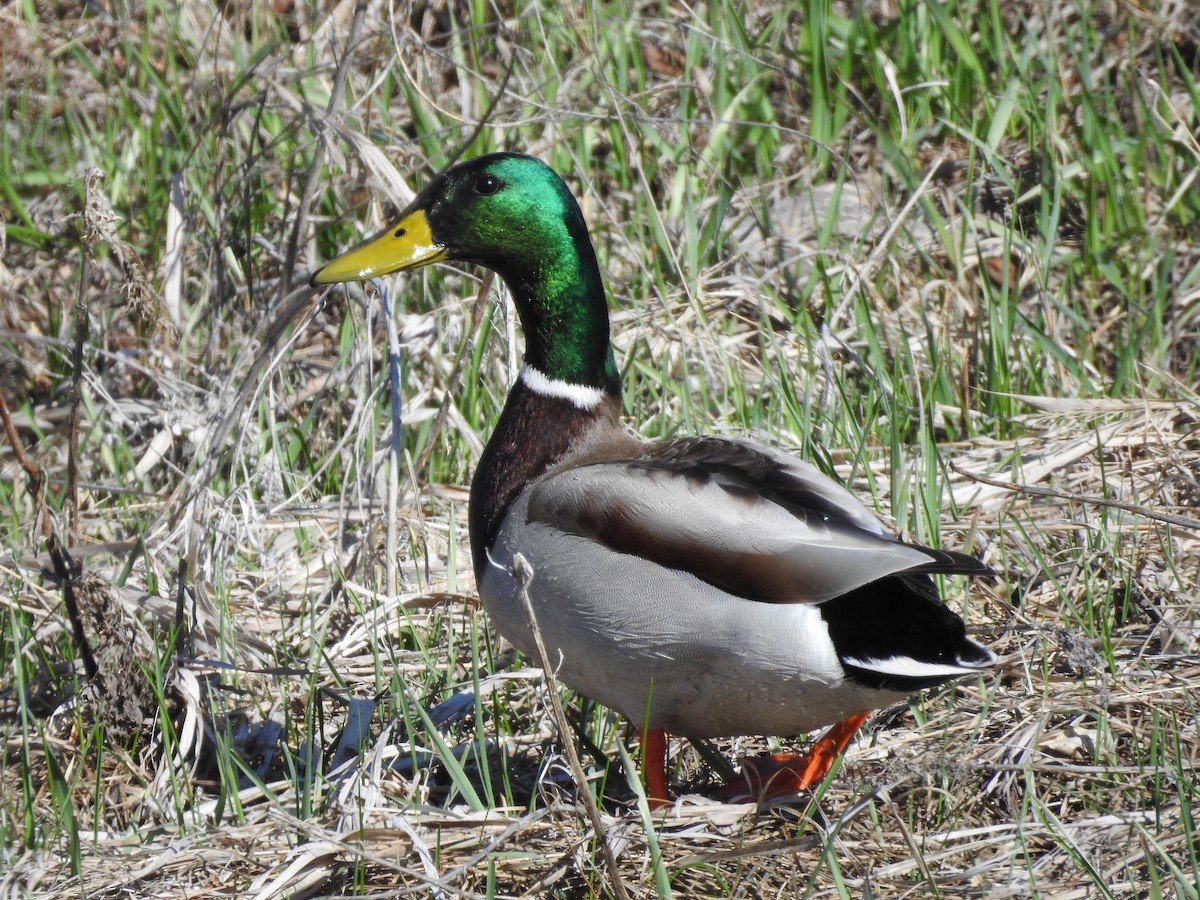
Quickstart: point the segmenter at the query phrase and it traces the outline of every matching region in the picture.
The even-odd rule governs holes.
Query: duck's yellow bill
[[[419,209],[410,213],[390,228],[356,248],[337,257],[313,274],[310,280],[312,286],[367,279],[434,263],[447,258],[446,248],[434,240],[424,211]]]

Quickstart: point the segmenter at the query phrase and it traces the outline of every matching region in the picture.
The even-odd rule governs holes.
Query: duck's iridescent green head
[[[511,289],[527,337],[526,361],[549,378],[616,391],[616,371],[608,344],[608,316],[593,248],[579,206],[560,177],[540,160],[521,154],[495,153],[451,167],[426,187],[395,224],[317,271],[311,278],[312,286],[370,278],[441,261],[475,262],[495,271]]]

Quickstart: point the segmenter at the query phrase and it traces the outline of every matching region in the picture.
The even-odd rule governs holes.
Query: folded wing
[[[760,445],[737,439],[705,437],[660,444],[637,458],[592,462],[552,472],[532,489],[527,511],[528,518],[674,569],[686,571],[733,594],[757,601],[788,603],[820,603],[896,573],[988,574],[991,570],[970,556],[907,544],[894,538],[856,497],[811,466]]]

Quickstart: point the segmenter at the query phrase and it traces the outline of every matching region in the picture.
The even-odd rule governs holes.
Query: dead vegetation
[[[1195,896],[1200,853],[1196,826],[1200,660],[1200,444],[1195,386],[1200,254],[1194,202],[1198,17],[1188,4],[999,4],[1012,46],[1054,59],[1067,122],[1054,132],[1040,120],[995,145],[929,123],[909,157],[881,143],[895,96],[852,67],[846,124],[827,139],[837,158],[814,159],[815,103],[801,16],[760,4],[697,12],[676,4],[555,12],[448,4],[194,4],[174,12],[0,3],[7,156],[29,167],[4,178],[0,372],[12,428],[4,449],[0,822],[0,890],[7,896],[576,896]],[[517,357],[510,316],[465,276],[411,283],[391,320],[376,296],[356,288],[318,298],[302,286],[311,267],[405,202],[505,85],[482,139],[551,156],[581,195],[614,296],[614,340],[626,366],[631,417],[651,434],[682,428],[746,430],[819,459],[916,537],[974,550],[998,571],[996,580],[950,596],[1003,661],[997,674],[879,712],[825,790],[771,810],[706,800],[713,764],[685,742],[672,747],[681,802],[653,820],[635,802],[625,726],[578,698],[567,698],[572,739],[598,789],[602,836],[580,805],[540,670],[497,642],[477,606],[465,539],[465,485]],[[1113,142],[1152,131],[1145,183],[1079,176],[1090,105],[1114,93]],[[771,115],[769,152],[721,78],[748,68]],[[912,50],[889,42],[905,4],[867,3],[884,57]],[[760,42],[747,54],[719,24],[736,12]],[[727,760],[762,749],[757,736],[717,747]],[[1109,55],[1072,44],[1083,33],[1116,42]],[[401,409],[390,405],[389,366],[399,359]],[[75,620],[62,603],[64,582],[79,594]],[[78,147],[14,153],[21,141]]]

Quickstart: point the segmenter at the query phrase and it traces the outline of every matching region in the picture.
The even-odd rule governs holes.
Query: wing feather
[[[913,545],[896,540],[856,497],[811,466],[746,440],[706,437],[659,444],[638,458],[590,462],[550,473],[532,488],[527,509],[527,518],[599,542],[612,549],[690,573],[733,594],[760,601],[791,603],[819,603],[896,573],[987,573],[991,570],[970,556]]]

